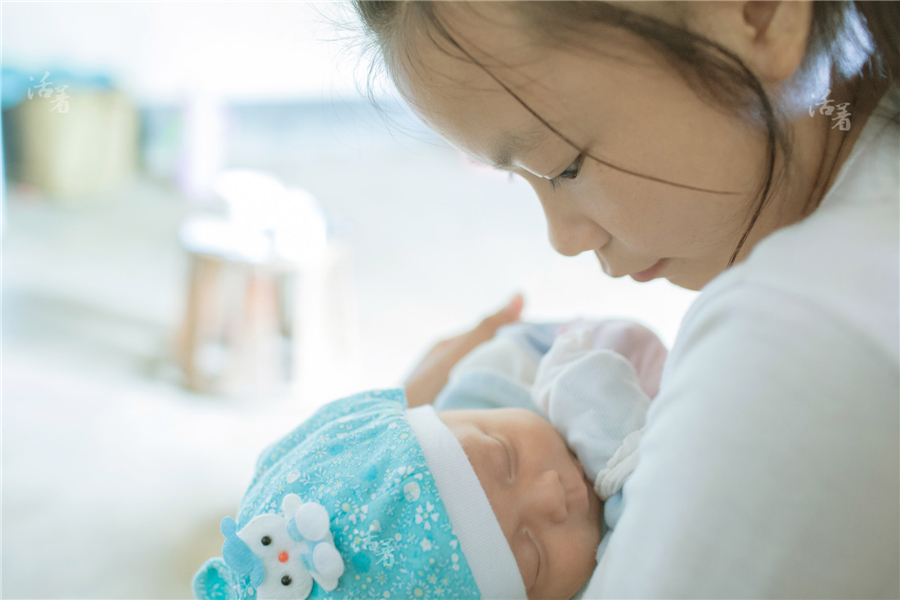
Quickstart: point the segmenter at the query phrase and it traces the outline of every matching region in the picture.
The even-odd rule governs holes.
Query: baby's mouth
[[[577,476],[573,478],[575,482],[566,489],[566,498],[567,508],[570,512],[574,508],[578,514],[588,512],[590,504],[588,496],[589,492],[585,476],[583,467],[573,455],[572,460],[577,469]]]
[[[573,454],[572,459],[575,465],[579,472],[580,479],[584,479],[585,475],[584,474],[584,468],[574,455]]]

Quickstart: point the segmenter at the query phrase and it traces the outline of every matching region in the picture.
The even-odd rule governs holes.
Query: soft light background
[[[220,553],[219,520],[234,514],[258,453],[326,400],[366,388],[396,386],[430,343],[471,325],[520,290],[527,298],[525,317],[536,321],[625,315],[650,325],[670,346],[683,313],[696,295],[659,280],[645,284],[605,277],[592,254],[564,259],[550,249],[539,204],[525,182],[466,164],[457,153],[429,134],[385,97],[398,125],[389,127],[356,91],[357,55],[337,40],[349,34],[328,24],[338,5],[312,3],[2,3],[2,64],[40,79],[44,71],[64,70],[109,76],[139,110],[143,131],[139,168],[127,183],[77,203],[62,201],[34,188],[7,181],[3,238],[2,491],[2,596],[8,598],[188,598],[190,577],[205,557]],[[190,143],[203,145],[213,166],[261,168],[317,196],[337,233],[352,246],[359,365],[303,395],[221,397],[185,392],[171,361],[170,342],[183,311],[187,292],[188,260],[175,235],[182,220],[200,208],[182,157]],[[184,132],[189,112],[223,117],[192,134]]]

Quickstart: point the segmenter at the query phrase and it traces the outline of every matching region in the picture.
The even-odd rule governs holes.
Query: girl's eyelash
[[[579,175],[584,159],[585,154],[580,154],[572,164],[562,173],[556,177],[549,180],[552,189],[555,190],[561,185],[567,181],[574,180]],[[569,173],[571,169],[573,172]]]

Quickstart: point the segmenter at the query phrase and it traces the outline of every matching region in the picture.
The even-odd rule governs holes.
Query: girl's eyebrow
[[[490,163],[496,168],[502,170],[509,170],[513,167],[514,159],[522,154],[526,154],[538,146],[542,138],[543,128],[536,128],[526,131],[523,135],[519,135],[508,132],[504,132],[500,137],[494,149],[490,155]]]

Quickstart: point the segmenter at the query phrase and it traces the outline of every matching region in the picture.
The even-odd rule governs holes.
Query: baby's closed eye
[[[518,540],[516,556],[524,583],[528,592],[536,585],[541,567],[541,560],[539,546],[537,541],[532,532],[527,529],[523,528]]]
[[[511,483],[515,480],[515,474],[514,465],[509,446],[502,440],[499,437],[491,436],[499,445],[502,453],[500,462],[502,466],[500,470],[501,474],[501,479],[505,480]]]

